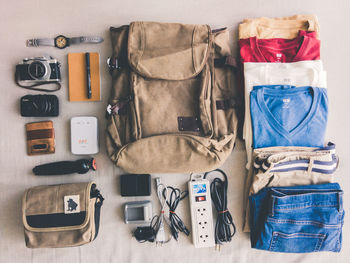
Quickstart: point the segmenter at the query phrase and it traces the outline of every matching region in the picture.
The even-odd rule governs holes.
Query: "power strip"
[[[213,223],[212,204],[211,205],[210,185],[209,181],[203,178],[203,175],[199,174],[192,174],[191,179],[188,184],[189,196],[191,213],[192,229],[192,236],[194,245],[196,248],[207,247],[211,247],[215,246]]]

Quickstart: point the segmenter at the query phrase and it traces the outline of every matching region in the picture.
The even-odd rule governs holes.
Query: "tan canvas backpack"
[[[112,92],[107,109],[108,122],[107,131],[107,148],[109,156],[118,166],[131,173],[172,173],[203,172],[217,168],[224,162],[233,149],[236,136],[237,121],[233,85],[234,64],[229,45],[229,34],[227,29],[212,30],[206,25],[189,25],[172,23],[134,22],[129,25],[110,29],[113,51],[109,64],[113,81]]]

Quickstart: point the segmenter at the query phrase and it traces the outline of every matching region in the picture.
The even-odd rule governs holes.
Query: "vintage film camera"
[[[49,84],[54,83],[59,84],[61,80],[60,67],[60,63],[55,59],[50,56],[41,56],[43,57],[24,58],[22,62],[16,65],[16,72],[15,76],[16,82],[19,86],[24,87],[32,87],[45,84]]]

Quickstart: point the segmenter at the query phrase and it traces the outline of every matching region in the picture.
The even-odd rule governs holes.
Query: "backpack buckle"
[[[114,69],[119,69],[120,67],[118,61],[118,59],[117,58],[113,58],[109,57],[107,60],[107,64],[110,72],[111,74]]]
[[[113,105],[112,104],[108,104],[106,110],[106,116],[107,120],[111,115],[119,115],[126,114],[127,112],[127,108],[125,107],[129,102],[131,100],[131,96],[129,96],[129,97],[123,100],[119,101]]]

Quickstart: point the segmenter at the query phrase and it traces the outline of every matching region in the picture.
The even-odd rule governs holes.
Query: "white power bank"
[[[86,116],[79,117],[75,117],[71,118],[71,124],[70,122],[71,130],[71,153],[79,155],[90,154],[94,154],[98,153],[99,149],[98,140],[99,142],[98,135],[98,120],[96,117]]]

